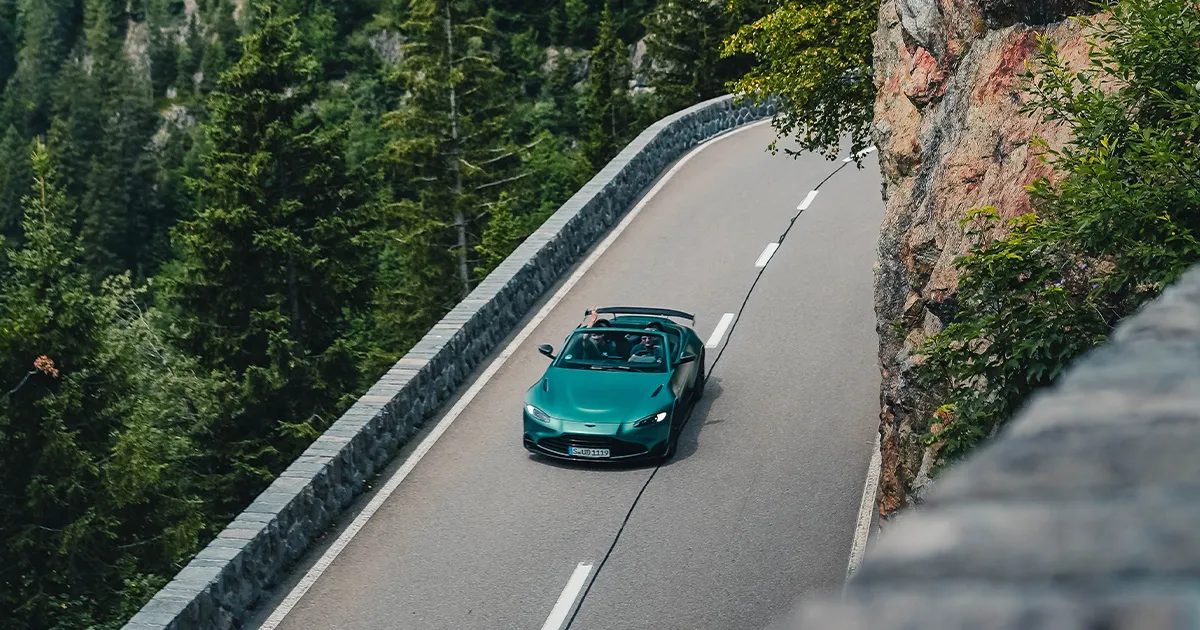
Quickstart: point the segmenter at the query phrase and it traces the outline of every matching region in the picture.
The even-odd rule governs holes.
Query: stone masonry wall
[[[365,482],[386,466],[400,448],[513,329],[537,299],[632,207],[651,183],[674,161],[696,145],[726,131],[773,115],[774,105],[735,104],[731,96],[709,100],[662,119],[646,129],[507,258],[313,444],[123,627],[127,630],[220,630],[239,627],[248,609],[304,554],[310,543],[364,488]]]
[[[1135,315],[1120,322],[1109,344],[1096,348],[1075,362],[1055,385],[1039,393],[992,441],[940,476],[919,508],[901,513],[875,541],[846,589],[845,597],[806,601],[789,627],[821,629],[1020,630],[1180,630],[1200,627],[1200,469],[1200,268],[1196,267]]]

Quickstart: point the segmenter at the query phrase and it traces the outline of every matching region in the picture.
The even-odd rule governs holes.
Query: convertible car
[[[705,379],[704,345],[691,326],[678,323],[669,318],[685,319],[694,324],[694,315],[679,311],[659,308],[628,307],[608,307],[584,311],[594,320],[580,325],[567,336],[558,355],[550,344],[539,345],[539,352],[552,359],[543,376],[527,391],[523,412],[524,447],[531,452],[562,459],[595,460],[668,459],[674,455],[680,431],[693,406],[703,396]]]

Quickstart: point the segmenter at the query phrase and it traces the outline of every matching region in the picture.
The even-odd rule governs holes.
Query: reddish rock
[[[1037,35],[1043,34],[1057,45],[1071,67],[1082,68],[1088,59],[1083,25],[1068,19],[1038,26],[1017,23],[995,28],[1013,15],[1023,15],[1019,0],[999,4],[985,0],[938,0],[937,32],[929,33],[930,22],[923,23],[923,38],[936,44],[933,51],[914,43],[901,21],[896,0],[882,0],[875,40],[875,143],[880,152],[886,210],[880,237],[880,258],[875,283],[882,379],[880,512],[886,515],[918,499],[934,454],[919,441],[932,420],[932,403],[914,391],[913,376],[920,341],[940,329],[953,309],[958,279],[954,261],[972,245],[959,222],[972,208],[993,205],[1007,219],[1033,210],[1024,186],[1050,172],[1029,143],[1036,132],[1055,148],[1070,138],[1067,129],[1042,125],[1035,117],[1019,113],[1025,101],[1020,76],[1037,49]],[[912,15],[932,15],[933,11],[913,11],[913,0],[905,0]],[[1073,6],[1067,0],[1049,9]]]
[[[1005,40],[998,52],[999,60],[994,69],[977,84],[972,97],[982,99],[993,99],[1007,97],[1020,91],[1020,77],[1025,73],[1025,63],[1032,60],[1037,48],[1037,31],[1033,29],[1014,32],[1014,37]]]
[[[912,67],[909,73],[909,79],[904,88],[904,94],[920,108],[939,98],[945,93],[947,73],[945,68],[940,67],[938,62],[924,47],[918,47],[916,56],[912,59]]]

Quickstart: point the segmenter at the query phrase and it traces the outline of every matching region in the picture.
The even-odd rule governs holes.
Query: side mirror
[[[552,345],[548,344],[542,344],[538,346],[538,351],[542,354],[552,359],[556,358],[553,354],[553,349]]]
[[[689,363],[696,360],[697,356],[691,353],[684,353],[681,357],[677,363],[681,365],[684,364]]]

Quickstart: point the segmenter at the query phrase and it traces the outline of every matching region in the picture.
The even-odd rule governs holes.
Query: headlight
[[[543,423],[548,424],[553,420],[550,416],[540,409],[528,403],[525,407],[526,412],[535,419]]]
[[[639,420],[634,423],[634,427],[637,428],[643,427],[659,423],[665,419],[667,415],[667,411],[662,411],[650,416],[648,416]]]

